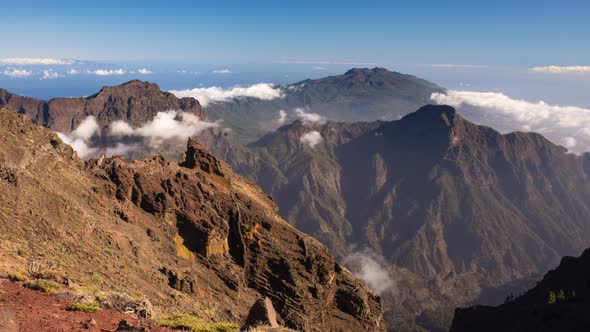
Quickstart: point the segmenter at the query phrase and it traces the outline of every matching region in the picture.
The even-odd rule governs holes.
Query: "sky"
[[[471,0],[353,1],[264,0],[218,1],[24,1],[2,2],[0,62],[0,87],[15,93],[41,98],[85,96],[95,93],[103,86],[120,84],[135,78],[158,83],[162,89],[179,91],[215,87],[218,94],[237,86],[247,87],[261,83],[278,85],[343,73],[353,67],[381,67],[421,77],[456,92],[447,98],[440,97],[436,100],[462,105],[467,97],[472,104],[480,104],[492,93],[501,105],[488,108],[494,110],[526,104],[519,112],[541,114],[541,110],[568,110],[581,108],[585,122],[590,120],[590,0],[519,0],[475,1]],[[587,138],[577,138],[590,148],[590,128],[576,126],[579,132],[589,133]]]
[[[401,1],[250,1],[94,1],[4,1],[2,11],[3,45],[0,55],[10,57],[36,57],[73,58],[107,61],[138,61],[170,63],[249,64],[294,60],[367,62],[385,64],[452,63],[537,66],[550,64],[573,65],[586,61],[590,50],[589,2],[569,0],[557,1],[531,0],[513,1],[429,1],[423,0]]]

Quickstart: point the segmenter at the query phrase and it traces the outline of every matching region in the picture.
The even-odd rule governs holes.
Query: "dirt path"
[[[69,299],[24,288],[21,284],[0,279],[0,332],[26,332],[49,331],[53,332],[88,331],[116,331],[120,321],[125,320],[135,326],[146,327],[148,331],[157,332],[170,331],[139,320],[132,316],[106,309],[96,313],[88,313],[65,310],[72,303]],[[88,329],[83,326],[92,319],[96,321],[96,325],[88,324]]]

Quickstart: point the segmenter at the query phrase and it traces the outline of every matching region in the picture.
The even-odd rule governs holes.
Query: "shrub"
[[[89,313],[94,313],[100,311],[101,309],[100,305],[97,303],[89,302],[91,303],[85,302],[73,302],[67,309],[67,310],[72,311],[79,311]]]
[[[61,285],[55,282],[48,280],[43,280],[37,279],[32,281],[28,281],[24,283],[24,286],[31,289],[40,291],[48,293],[54,293],[58,292],[61,288]]]
[[[162,317],[155,319],[156,324],[165,327],[194,332],[239,332],[239,326],[234,323],[203,323],[197,318],[188,314],[178,314],[173,316]]]
[[[28,279],[27,275],[25,273],[18,271],[13,271],[8,273],[7,272],[6,276],[8,279],[14,282],[21,281],[27,281]]]
[[[105,307],[118,311],[134,314],[142,318],[150,318],[153,313],[153,306],[149,300],[145,297],[133,298],[126,293],[111,292],[97,296],[99,302]]]
[[[556,302],[556,296],[555,292],[551,291],[550,290],[547,301],[548,304],[552,304]]]

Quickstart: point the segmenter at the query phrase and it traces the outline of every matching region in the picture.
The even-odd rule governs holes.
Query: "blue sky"
[[[3,1],[0,28],[3,32],[0,58],[72,58],[91,62],[73,67],[82,73],[97,70],[124,70],[124,75],[67,75],[68,66],[24,66],[0,63],[0,87],[19,93],[43,98],[92,94],[103,85],[117,84],[136,78],[157,82],[165,89],[182,89],[215,85],[226,87],[264,82],[279,84],[342,73],[352,67],[369,67],[380,66],[425,78],[445,87],[453,89],[502,92],[516,98],[589,107],[590,67],[582,73],[565,74],[533,73],[530,68],[538,66],[590,66],[590,5],[590,1],[567,0],[559,1],[467,1],[463,0],[435,1],[420,0],[406,1],[218,1]],[[140,68],[147,68],[152,75],[138,75]],[[213,72],[225,68],[232,74],[224,75]],[[45,69],[56,79],[43,79]]]
[[[590,1],[557,1],[428,1],[424,0],[402,1],[107,1],[97,2],[77,1],[8,1],[3,4],[0,26],[4,32],[0,56],[76,58],[109,61],[137,61],[175,63],[207,63],[214,64],[237,63],[244,64],[288,60],[305,60],[314,61],[333,60],[367,62],[383,64],[444,63],[494,64],[531,66],[550,64],[571,65],[587,61],[590,48]]]

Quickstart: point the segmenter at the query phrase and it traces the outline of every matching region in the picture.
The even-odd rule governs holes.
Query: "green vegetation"
[[[550,290],[547,301],[548,304],[552,304],[556,302],[556,296],[555,292],[551,291]]]
[[[51,145],[56,149],[59,150],[63,144],[63,142],[59,136],[55,135],[55,137],[50,140]]]
[[[547,303],[548,304],[553,304],[557,302],[563,302],[567,300],[570,300],[576,297],[576,293],[575,290],[571,292],[571,296],[568,298],[563,290],[559,290],[557,293],[553,291],[550,291],[548,296]]]
[[[27,281],[28,279],[27,275],[25,273],[18,271],[13,271],[8,273],[7,272],[6,276],[9,280],[14,282],[23,281]]]
[[[177,314],[171,316],[161,317],[154,320],[157,324],[161,326],[185,331],[198,332],[239,332],[239,326],[234,323],[203,323],[197,318],[188,314]]]
[[[61,288],[61,285],[55,282],[49,280],[45,280],[37,279],[32,281],[28,281],[24,283],[24,286],[31,289],[41,291],[47,293],[54,293],[58,292]]]
[[[100,305],[97,303],[73,302],[67,309],[67,310],[72,311],[79,311],[89,313],[94,313],[100,311],[101,309]]]

